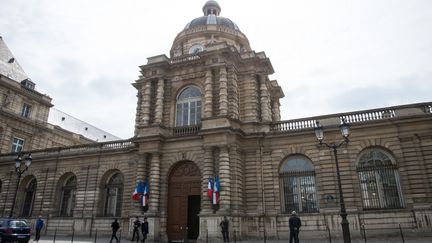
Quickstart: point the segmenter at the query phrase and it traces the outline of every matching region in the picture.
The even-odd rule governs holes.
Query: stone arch
[[[21,216],[27,217],[32,215],[33,208],[34,206],[35,196],[37,192],[37,187],[38,181],[37,181],[35,176],[33,175],[26,175],[21,181],[18,187],[17,197],[16,198],[16,202],[14,210],[15,214],[17,214]]]
[[[57,183],[55,191],[53,207],[55,209],[56,215],[60,216],[64,216],[66,215],[61,215],[60,209],[61,211],[61,205],[63,193],[63,188],[68,181],[69,180],[74,176],[76,184],[75,191],[78,186],[78,178],[75,173],[71,172],[64,172],[57,181]]]
[[[110,169],[104,173],[99,182],[98,189],[99,187],[99,206],[97,210],[99,216],[106,216],[110,217],[113,216],[117,217],[121,216],[122,208],[125,179],[124,174],[120,170],[116,169]],[[113,206],[109,203],[114,203],[115,211],[113,212],[106,211]],[[115,193],[115,199],[111,198],[113,192]],[[116,200],[111,202],[111,199]]]

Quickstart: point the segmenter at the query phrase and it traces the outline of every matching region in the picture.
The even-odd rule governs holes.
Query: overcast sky
[[[419,102],[432,101],[432,0],[398,0],[268,0],[264,1],[244,0],[219,0],[221,15],[234,21],[249,39],[252,49],[265,52],[272,62],[275,72],[270,78],[278,80],[285,94],[281,102],[282,120]],[[73,0],[0,0],[0,34],[30,78],[35,82],[37,90],[52,97],[56,108],[122,138],[133,137],[136,107],[136,90],[131,85],[139,76],[139,66],[147,63],[147,57],[163,54],[168,55],[174,38],[191,19],[204,15],[201,10],[206,0]]]

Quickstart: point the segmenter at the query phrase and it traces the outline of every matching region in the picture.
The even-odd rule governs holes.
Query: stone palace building
[[[292,210],[297,211],[303,221],[302,236],[326,237],[329,233],[335,237],[341,236],[339,193],[334,153],[325,147],[320,147],[313,131],[318,121],[325,129],[325,141],[343,142],[339,127],[344,120],[350,125],[349,143],[338,148],[340,176],[350,229],[352,237],[360,237],[363,227],[369,235],[399,232],[399,226],[405,231],[423,234],[432,233],[432,102],[334,114],[284,121],[280,120],[280,99],[285,96],[277,81],[268,78],[274,71],[269,58],[262,52],[254,52],[247,38],[233,21],[220,15],[221,9],[217,2],[210,0],[203,6],[204,16],[193,19],[175,38],[168,57],[164,55],[149,57],[147,64],[140,66],[140,76],[133,84],[137,91],[137,101],[135,135],[131,139],[106,142],[96,142],[46,123],[51,105],[50,98],[35,91],[31,80],[11,75],[1,74],[0,143],[0,213],[4,218],[10,214],[16,189],[17,193],[12,216],[28,218],[32,221],[41,214],[47,221],[46,233],[71,234],[72,229],[81,234],[109,234],[113,217],[120,219],[123,236],[130,234],[131,223],[135,217],[148,217],[150,225],[149,239],[157,242],[180,241],[186,237],[191,241],[221,242],[219,223],[226,215],[230,221],[230,236],[238,239],[285,239],[289,236],[288,220]],[[137,182],[149,178],[149,207],[145,208],[131,198]],[[34,160],[18,183],[14,165],[18,154],[22,154],[24,159],[30,152]],[[215,207],[207,196],[208,178],[219,177],[220,187],[220,201]],[[6,60],[1,65],[15,64]],[[28,113],[24,105],[33,108]]]

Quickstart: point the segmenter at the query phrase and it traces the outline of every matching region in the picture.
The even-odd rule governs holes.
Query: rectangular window
[[[31,106],[27,104],[24,104],[22,108],[21,115],[23,117],[28,118],[30,114],[31,108]]]
[[[14,137],[13,139],[12,148],[12,152],[18,152],[22,151],[24,144],[24,140],[19,138]]]
[[[318,212],[318,207],[315,186],[315,179],[313,175],[298,175],[288,176],[286,175],[281,177],[282,181],[283,191],[283,208],[282,206],[283,213],[288,213],[292,211],[303,212],[307,213],[310,212]]]

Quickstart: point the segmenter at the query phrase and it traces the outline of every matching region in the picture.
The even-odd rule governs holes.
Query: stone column
[[[160,124],[162,123],[163,113],[164,92],[164,79],[161,78],[158,80],[157,89],[156,105],[155,110],[155,124]]]
[[[279,121],[281,120],[280,111],[280,105],[279,100],[274,100],[273,102],[272,111],[273,121]]]
[[[231,187],[230,166],[230,160],[229,156],[228,147],[226,146],[220,146],[219,172],[220,194],[220,209],[222,212],[226,212],[230,210],[231,196]]]
[[[232,97],[232,103],[231,105],[232,107],[230,111],[231,117],[234,119],[239,119],[239,96],[238,81],[236,73],[234,68],[231,68],[230,71],[230,80],[232,84],[232,92],[233,90]]]
[[[244,111],[246,121],[254,121],[254,122],[258,121],[259,108],[258,93],[259,91],[257,83],[258,83],[255,74],[248,74],[243,82],[244,88],[243,87],[244,93],[241,98],[244,100],[244,104],[242,108]]]
[[[143,154],[138,154],[137,165],[136,172],[137,170],[137,175],[136,182],[138,182],[140,180],[146,181],[145,180],[147,176],[147,160],[149,156],[149,154],[147,153],[141,153]]]
[[[219,104],[220,115],[227,115],[228,113],[228,97],[227,78],[227,74],[226,67],[221,67],[220,72],[219,87],[220,91]]]
[[[145,126],[149,125],[150,113],[150,101],[151,85],[151,81],[147,80],[144,85],[143,87],[142,94],[143,92],[142,105],[142,125],[146,125]]]
[[[205,77],[204,98],[204,118],[208,118],[212,116],[213,109],[212,108],[213,104],[212,100],[213,98],[212,91],[212,74],[211,70],[208,70],[206,73]]]
[[[208,213],[212,212],[212,204],[209,197],[207,196],[208,182],[208,177],[212,178],[212,182],[214,183],[214,168],[213,151],[212,147],[205,147],[203,148],[204,152],[204,157],[203,176],[203,180],[202,186],[203,190],[202,201],[201,206],[202,204],[201,212],[204,213]]]
[[[150,164],[150,171],[149,188],[150,192],[149,205],[149,211],[153,213],[157,213],[159,209],[160,187],[160,155],[157,151],[156,153],[152,153]]]
[[[264,122],[270,122],[272,117],[271,118],[271,113],[270,96],[267,87],[266,76],[264,75],[260,75],[260,91],[261,95],[260,99],[261,107],[261,120]]]

